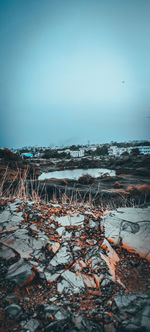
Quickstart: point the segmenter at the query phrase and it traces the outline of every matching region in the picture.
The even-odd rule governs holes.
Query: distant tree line
[[[64,152],[58,153],[59,152],[55,149],[48,149],[46,150],[45,150],[42,156],[43,159],[57,158],[57,159],[61,158],[60,159],[66,158],[70,158],[70,153],[67,153],[63,151]]]
[[[106,145],[104,145],[100,147],[95,148],[97,149],[95,150],[94,151],[89,149],[90,150],[85,151],[86,156],[87,155],[90,155],[94,157],[95,156],[103,156],[108,155],[108,146]]]

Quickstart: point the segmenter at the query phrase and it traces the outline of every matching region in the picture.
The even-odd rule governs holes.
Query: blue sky
[[[100,143],[112,141],[124,141],[138,139],[150,139],[150,19],[150,0],[144,0],[55,0],[0,0],[0,119],[1,125],[0,146],[17,147],[28,145],[61,145],[87,143],[89,139],[91,143]]]

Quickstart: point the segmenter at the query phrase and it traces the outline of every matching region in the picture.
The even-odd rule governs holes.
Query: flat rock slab
[[[23,259],[20,259],[19,261],[10,266],[7,273],[6,278],[7,279],[11,281],[13,281],[20,286],[24,286],[23,285],[28,283],[32,278],[32,281],[35,275],[31,268],[29,264],[25,263]]]
[[[4,210],[4,211],[0,213],[0,230],[7,230],[11,228],[15,227],[19,225],[23,219],[22,214],[22,212],[18,212],[18,213],[11,211],[8,209]]]
[[[39,320],[33,319],[31,319],[26,322],[22,322],[21,325],[24,330],[22,331],[26,331],[33,332],[37,331],[40,325],[38,321]]]
[[[3,242],[4,242],[13,249],[19,254],[21,258],[30,258],[32,254],[34,258],[34,256],[39,250],[47,244],[48,240],[48,239],[46,236],[35,238],[32,236],[28,235],[28,230],[26,229],[19,229],[10,235],[5,235],[3,238]]]
[[[13,250],[9,248],[2,245],[0,248],[0,258],[2,258],[8,260],[11,258],[15,257],[15,254]]]
[[[71,216],[67,215],[68,216],[64,216],[57,218],[56,217],[56,221],[63,226],[79,226],[83,224],[84,220],[84,216],[82,215]]]
[[[72,254],[69,251],[69,246],[67,245],[65,245],[61,247],[50,262],[51,265],[55,267],[61,264],[68,264],[72,262],[73,260]]]
[[[150,262],[150,207],[146,208],[122,208],[109,212],[104,218],[102,222],[105,230],[105,237],[116,244],[119,244],[122,240],[122,246],[130,251],[134,251],[138,253],[142,257],[146,257]]]
[[[125,331],[144,331],[149,332],[150,330],[150,295],[146,294],[134,294],[132,295],[121,295],[114,297],[114,300],[116,304],[118,309],[122,315],[125,314],[129,315],[128,319],[127,319],[123,322],[122,323],[118,331],[120,332]]]

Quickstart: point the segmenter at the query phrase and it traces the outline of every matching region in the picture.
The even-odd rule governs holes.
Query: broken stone
[[[22,216],[22,212],[14,213],[14,211],[12,215],[12,212],[9,210],[8,209],[4,210],[4,211],[0,213],[0,230],[10,230],[8,229],[13,228],[19,225],[23,219]]]
[[[51,316],[55,317],[54,316],[60,309],[60,307],[58,305],[54,304],[41,304],[38,308],[39,317],[41,320],[41,316],[44,319],[48,320],[50,319],[50,315]]]
[[[91,228],[98,228],[99,224],[99,222],[95,220],[90,219],[89,226]]]
[[[9,248],[2,245],[0,248],[0,257],[4,259],[9,260],[11,258],[15,257],[15,254],[13,250]]]
[[[97,331],[101,332],[101,330],[100,325],[97,324],[89,320],[83,315],[79,315],[75,314],[73,318],[73,323],[75,327],[75,331],[90,332]],[[71,332],[71,328],[69,331]]]
[[[82,271],[83,267],[86,267],[86,263],[82,260],[77,260],[73,265],[74,270],[77,271]]]
[[[44,272],[45,277],[47,281],[48,282],[52,282],[58,279],[58,278],[62,273],[64,270],[62,270],[58,271],[58,272],[53,274],[48,272]]]
[[[10,211],[6,210],[4,210],[4,211],[0,213],[0,224],[2,224],[8,222],[10,217],[11,217],[11,215]]]
[[[65,227],[58,227],[60,228],[56,228],[58,229],[56,230],[59,235],[62,236],[65,232]]]
[[[64,310],[62,309],[58,311],[57,312],[54,316],[56,320],[61,321],[62,320],[66,320],[68,317],[68,313]]]
[[[5,308],[5,312],[7,316],[8,316],[12,319],[17,319],[21,316],[22,312],[22,308],[18,305],[14,304],[11,304]]]
[[[51,265],[53,266],[57,266],[61,264],[68,264],[73,261],[73,258],[70,252],[69,251],[69,246],[67,245],[63,245],[56,254],[50,262]]]
[[[102,258],[106,263],[109,269],[112,276],[112,279],[115,283],[116,279],[115,272],[115,267],[116,263],[120,261],[119,257],[115,251],[111,246],[107,240],[105,238],[102,245],[102,249],[103,247],[104,249],[106,253],[107,254],[103,254],[102,251],[100,254]]]
[[[104,327],[104,332],[116,332],[116,327],[115,329],[114,323],[109,323],[111,324],[105,324]]]
[[[42,238],[35,239],[33,236],[29,236],[28,234],[28,230],[26,229],[19,229],[16,231],[11,235],[5,236],[4,239],[5,243],[9,245],[10,242],[11,244],[11,248],[18,252],[19,253],[21,258],[30,258],[34,251],[37,251],[47,244],[48,240],[47,241],[47,237],[42,239]]]
[[[149,246],[150,228],[150,207],[146,208],[121,208],[116,211],[112,211],[107,214],[104,218],[102,223],[104,227],[105,231],[105,236],[116,244],[119,244],[121,239],[123,247],[129,250],[137,252],[141,257],[144,257],[150,260],[150,250]]]
[[[9,303],[18,303],[19,301],[17,297],[18,296],[16,296],[12,294],[11,294],[7,296],[6,299]]]
[[[81,247],[77,246],[75,246],[72,248],[73,252],[80,251],[81,249]]]
[[[145,328],[146,331],[149,331],[150,329],[150,300],[149,302],[144,308],[142,314],[141,321],[141,325],[144,329]]]
[[[35,277],[35,273],[32,270],[29,264],[25,263],[23,259],[20,259],[20,260],[9,267],[6,277],[6,279],[13,281],[20,286],[22,286],[30,281]]]
[[[92,256],[94,256],[98,254],[99,247],[97,246],[95,246],[91,248],[90,247],[86,254],[85,258],[88,260],[92,258]]]
[[[51,245],[53,253],[55,254],[60,248],[60,243],[59,242],[55,242]]]
[[[58,218],[57,216],[56,221],[63,226],[78,226],[83,225],[84,220],[84,216],[82,215],[71,216],[67,215],[68,216],[63,216]]]
[[[54,302],[57,298],[56,296],[49,299],[50,302]]]
[[[26,322],[22,322],[21,325],[24,330],[25,331],[29,332],[33,332],[37,331],[40,325],[38,321],[38,320],[32,318],[31,320],[30,318],[30,320]]]
[[[117,306],[121,313],[122,314],[129,314],[129,317],[125,320],[122,323],[119,329],[119,332],[124,331],[145,331],[149,332],[150,322],[150,296],[147,294],[135,294],[133,295],[125,295],[114,297],[115,302]]]
[[[97,288],[97,286],[94,280],[91,276],[86,275],[82,273],[78,273],[78,275],[82,278],[84,283],[86,287],[91,288]]]
[[[115,297],[114,296],[114,300],[116,304],[119,309],[119,310],[128,306],[136,299],[137,299],[137,295],[119,295]]]
[[[38,230],[36,225],[34,224],[33,224],[29,227],[32,231],[35,231],[37,233],[40,231]]]
[[[57,284],[57,289],[59,293],[78,293],[82,291],[85,288],[83,280],[80,276],[78,276],[74,273],[68,270],[64,272],[63,271],[61,278],[62,276],[62,281]]]

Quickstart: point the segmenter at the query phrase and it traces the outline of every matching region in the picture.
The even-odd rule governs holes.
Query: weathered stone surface
[[[102,251],[100,254],[102,258],[106,263],[109,269],[111,276],[112,274],[112,280],[115,282],[116,281],[115,268],[116,263],[119,262],[119,257],[115,251],[111,246],[109,242],[105,239],[104,240],[102,245],[102,249],[103,247],[104,249],[106,253],[107,254],[103,254]]]
[[[58,310],[56,314],[54,316],[57,321],[67,320],[65,319],[67,319],[69,315],[68,314],[65,310],[61,309],[62,310]]]
[[[58,292],[63,293],[78,293],[82,291],[85,288],[83,280],[80,276],[78,276],[74,273],[68,270],[62,273],[62,279],[59,283],[58,281],[57,288]]]
[[[100,325],[97,324],[93,322],[88,320],[84,315],[74,315],[73,319],[72,320],[74,325],[75,331],[80,331],[85,332],[89,331],[90,332],[95,331],[100,332],[102,331]],[[71,332],[71,328],[70,331]]]
[[[17,207],[17,205],[13,203],[10,203],[8,207],[3,211],[0,214],[0,230],[10,230],[8,229],[13,228],[19,225],[23,219],[22,214],[22,212],[15,212]]]
[[[64,216],[57,218],[56,217],[56,221],[63,226],[78,226],[83,224],[84,220],[84,216],[82,215],[71,216],[67,215],[68,216]]]
[[[44,272],[45,277],[48,282],[52,282],[58,279],[58,277],[62,274],[64,270],[60,270],[57,272],[52,274],[52,273],[45,271],[47,272]]]
[[[11,214],[9,210],[4,210],[4,211],[0,213],[0,224],[2,224],[8,222],[8,221],[11,216]]]
[[[21,259],[16,263],[15,263],[9,267],[6,277],[6,279],[13,281],[20,286],[22,286],[27,283],[28,283],[29,280],[33,280],[33,279],[35,275],[31,268],[29,264],[25,263],[23,259]]]
[[[21,316],[22,312],[22,310],[20,306],[15,304],[11,304],[5,308],[5,312],[7,316],[8,316],[12,319],[17,319]]]
[[[53,242],[51,245],[52,250],[54,254],[60,249],[60,243],[58,242]]]
[[[9,303],[18,303],[18,300],[17,296],[16,296],[12,294],[11,294],[7,296],[6,299]]]
[[[72,235],[72,232],[69,232],[65,230],[65,227],[58,227],[57,230],[56,230],[59,235],[65,240],[70,240]]]
[[[88,275],[81,273],[78,272],[78,277],[79,275],[82,279],[84,283],[87,288],[97,288],[96,282],[95,282],[94,278]]]
[[[19,229],[12,234],[4,237],[4,239],[5,243],[9,245],[9,243],[11,243],[11,247],[19,253],[21,258],[30,258],[31,254],[35,253],[48,243],[48,239],[46,236],[43,238],[40,237],[36,239],[28,234],[28,233],[27,229],[22,228],[24,229]]]
[[[119,332],[124,331],[141,331],[149,332],[150,330],[150,296],[146,294],[134,294],[132,295],[125,295],[114,297],[115,302],[117,306],[121,313],[121,314],[125,314],[123,313],[130,315],[127,317],[129,318],[124,321],[123,320],[119,329]]]
[[[123,308],[126,308],[131,304],[137,299],[137,295],[133,295],[135,294],[131,295],[119,295],[115,297],[114,298],[116,304],[119,310]]]
[[[26,322],[22,322],[21,325],[23,329],[23,331],[34,332],[38,330],[40,325],[38,321],[38,320],[31,318],[33,319],[31,319]]]
[[[69,264],[73,259],[71,253],[69,251],[69,246],[67,245],[63,245],[56,254],[50,262],[50,263],[52,266],[56,266],[62,264],[67,264],[67,263]]]
[[[149,244],[150,230],[150,207],[146,208],[122,208],[109,212],[104,218],[103,223],[105,231],[105,237],[112,240],[116,244],[122,241],[123,247],[136,251],[140,256],[145,257],[150,261],[150,248]]]
[[[4,259],[9,260],[11,258],[15,257],[15,254],[12,249],[9,248],[2,245],[0,248],[0,257]]]
[[[99,222],[95,220],[90,219],[89,226],[91,228],[98,228],[99,226]]]

